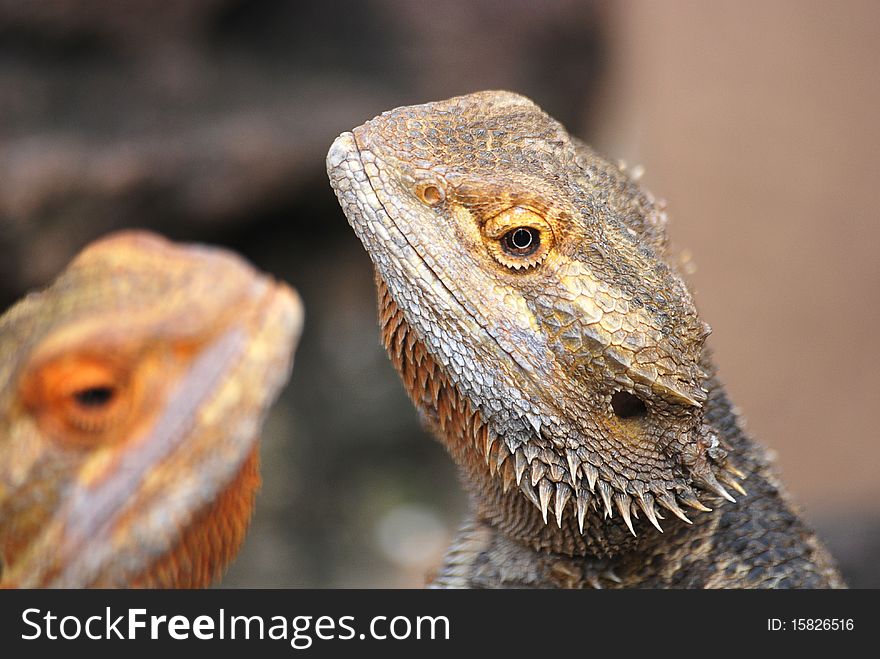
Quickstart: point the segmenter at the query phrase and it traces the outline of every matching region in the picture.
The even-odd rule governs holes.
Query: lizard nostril
[[[643,416],[648,412],[644,402],[634,395],[624,391],[618,391],[613,394],[611,398],[611,405],[615,415],[623,419]]]

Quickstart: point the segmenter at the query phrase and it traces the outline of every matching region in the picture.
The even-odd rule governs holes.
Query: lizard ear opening
[[[611,397],[611,404],[614,414],[621,419],[625,419],[641,417],[647,413],[647,409],[644,402],[636,396],[625,391],[617,391]]]
[[[418,198],[425,204],[429,206],[437,206],[445,201],[445,193],[443,188],[438,181],[428,180],[420,183],[416,186],[415,191]]]

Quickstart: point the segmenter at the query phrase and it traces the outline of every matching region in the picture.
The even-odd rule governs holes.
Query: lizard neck
[[[537,503],[538,494],[531,484],[531,469],[526,469],[518,486],[514,484],[512,458],[499,461],[497,447],[504,439],[490,436],[492,432],[474,405],[460,393],[408,324],[381,277],[376,277],[382,342],[412,401],[422,412],[431,430],[447,449],[456,463],[471,499],[474,516],[481,523],[487,525],[506,538],[536,551],[550,552],[564,556],[583,556],[608,558],[649,548],[660,541],[660,533],[649,524],[636,520],[638,535],[634,537],[619,516],[606,519],[594,496],[593,504],[585,517],[582,532],[571,506],[566,507],[558,522],[552,515],[546,523]]]
[[[198,511],[191,522],[181,533],[175,545],[141,574],[134,578],[129,585],[136,588],[205,588],[218,581],[239,551],[244,540],[254,508],[256,495],[261,483],[259,468],[259,446],[256,442],[254,447],[234,478],[218,495],[215,500]]]
[[[259,447],[257,443],[234,477],[218,494],[215,499],[195,512],[189,523],[179,531],[177,539],[168,550],[127,581],[126,586],[136,588],[205,588],[218,580],[241,548],[253,512],[256,494],[261,484],[259,469]],[[12,588],[18,586],[18,560],[27,560],[27,551],[30,543],[34,542],[51,513],[48,509],[33,507],[24,514],[18,515],[13,533],[0,539],[0,569],[0,588]],[[58,564],[41,576],[41,581],[30,586],[48,586],[64,567]],[[88,585],[96,587],[114,586],[119,584],[97,582]],[[3,579],[3,571],[11,575],[9,579]]]

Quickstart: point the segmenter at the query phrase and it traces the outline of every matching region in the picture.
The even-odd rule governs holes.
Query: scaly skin
[[[231,252],[199,246],[179,246],[146,232],[123,232],[87,246],[48,289],[25,297],[0,319],[0,587],[205,587],[218,578],[237,552],[246,533],[259,483],[258,435],[265,413],[288,377],[303,318],[299,299],[290,288],[261,274]]]
[[[327,156],[328,173],[344,212],[376,267],[383,341],[411,397],[460,468],[473,508],[434,583],[439,586],[802,587],[842,586],[829,555],[788,505],[763,450],[744,435],[718,380],[704,342],[709,333],[669,252],[664,207],[620,170],[574,138],[526,98],[505,92],[482,92],[440,102],[394,109],[337,138]]]

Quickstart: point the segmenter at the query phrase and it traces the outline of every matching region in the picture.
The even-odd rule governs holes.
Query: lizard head
[[[265,412],[288,377],[301,322],[300,301],[291,289],[260,274],[241,259],[221,249],[176,245],[146,232],[126,232],[101,239],[81,252],[49,289],[27,296],[0,319],[0,555],[4,563],[0,583],[19,586],[203,586],[215,579],[238,550],[249,521],[254,495],[259,483],[257,439]]]
[[[613,516],[616,511],[632,532],[631,516],[641,511],[657,527],[657,504],[686,520],[679,503],[705,510],[697,495],[700,489],[732,499],[718,478],[739,487],[726,467],[724,450],[702,412],[707,398],[701,361],[708,326],[700,320],[687,286],[669,261],[663,208],[622,171],[568,135],[562,126],[525,97],[505,92],[483,92],[439,102],[400,108],[385,113],[336,139],[328,154],[328,173],[347,218],[370,254],[378,274],[417,339],[487,428],[488,442],[475,437],[473,448],[500,477],[515,484],[541,510],[545,525],[551,508],[560,527],[565,516],[576,518],[582,532],[585,515]]]

